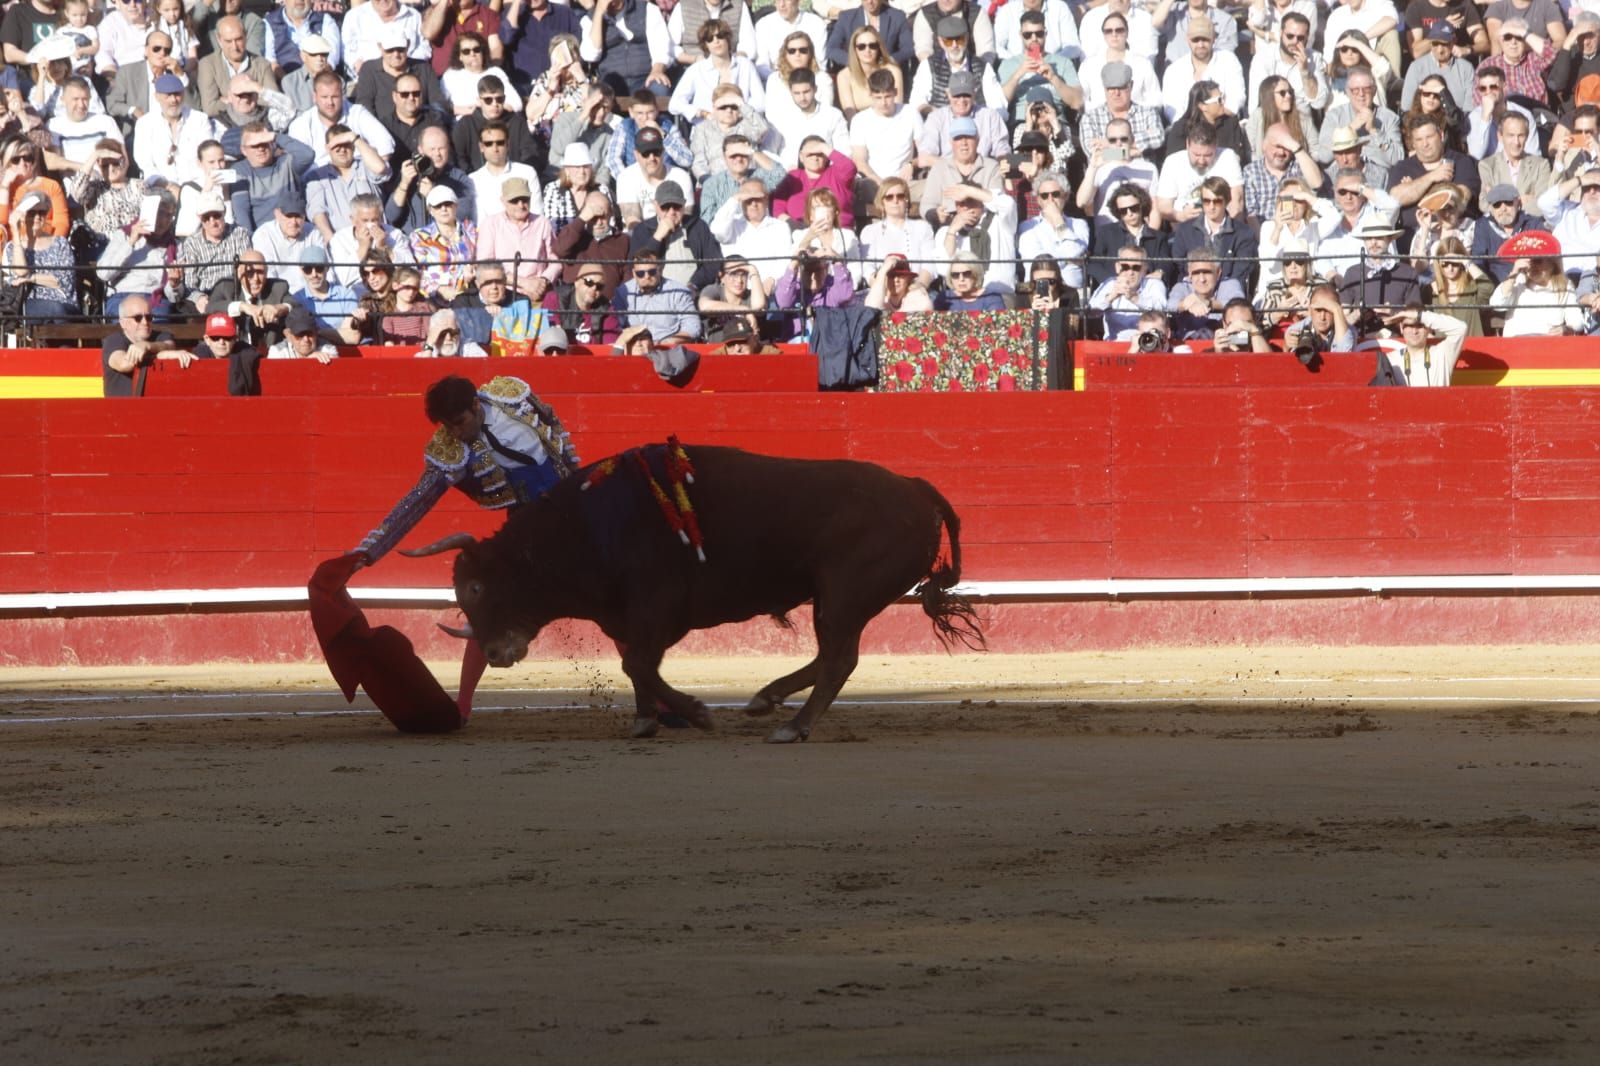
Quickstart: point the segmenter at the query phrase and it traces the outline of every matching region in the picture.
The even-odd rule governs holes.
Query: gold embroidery
[[[465,445],[454,437],[445,427],[441,426],[436,431],[425,447],[425,458],[434,465],[444,470],[453,472],[465,466],[468,459],[468,451]]]
[[[484,385],[478,390],[485,396],[503,403],[518,404],[527,399],[531,392],[530,386],[519,378],[508,376],[497,376]]]

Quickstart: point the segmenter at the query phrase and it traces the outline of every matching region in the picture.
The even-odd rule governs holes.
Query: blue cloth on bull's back
[[[579,493],[579,510],[605,569],[613,573],[631,555],[639,550],[641,530],[657,531],[679,541],[668,525],[653,494],[634,458],[635,451],[643,454],[655,479],[671,497],[672,491],[667,475],[664,445],[656,444],[618,454],[618,467],[607,477]],[[581,480],[587,476],[588,468],[573,476]],[[684,551],[692,554],[692,549],[682,545]],[[694,489],[690,485],[691,503]]]

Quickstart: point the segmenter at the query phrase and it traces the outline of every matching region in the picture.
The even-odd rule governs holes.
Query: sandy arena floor
[[[774,723],[720,710],[721,731],[624,740],[629,719],[613,664],[535,663],[490,675],[471,726],[456,737],[402,738],[360,700],[352,712],[320,668],[0,673],[0,1063],[217,1064],[560,1062],[613,1063],[1293,1063],[1600,1062],[1600,648],[1459,649],[1227,650],[869,660],[806,746],[760,744]],[[716,702],[741,703],[786,663],[668,660],[667,678]]]

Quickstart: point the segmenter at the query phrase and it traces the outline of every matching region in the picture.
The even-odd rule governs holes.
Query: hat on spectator
[[[1514,185],[1506,183],[1499,183],[1488,190],[1487,201],[1490,205],[1512,201],[1520,202],[1520,195]]]
[[[1359,135],[1353,127],[1343,126],[1335,129],[1331,135],[1330,150],[1336,152],[1343,151],[1362,146],[1369,142],[1367,137]]]
[[[196,216],[202,216],[212,213],[226,213],[227,205],[220,191],[214,189],[200,195],[195,205]]]
[[[444,183],[438,183],[433,186],[426,198],[426,205],[431,208],[448,203],[454,204],[458,202],[458,197],[454,190]]]
[[[958,71],[951,74],[948,82],[947,91],[947,96],[975,96],[979,87],[979,81],[977,75],[969,71]]]
[[[1370,238],[1394,237],[1400,235],[1403,231],[1394,225],[1394,217],[1392,213],[1379,211],[1374,213],[1352,234],[1356,239],[1363,240]]]
[[[296,306],[291,309],[285,320],[285,328],[287,332],[301,335],[318,332],[319,327],[318,322],[309,310],[304,307]]]
[[[33,212],[48,212],[50,208],[49,200],[43,192],[37,190],[28,193],[19,200],[13,207],[13,213],[21,215]]]
[[[1292,236],[1287,238],[1279,245],[1278,252],[1280,260],[1296,259],[1301,260],[1310,260],[1310,248],[1306,241],[1301,238]]]
[[[1190,17],[1186,36],[1191,39],[1196,36],[1215,39],[1215,29],[1209,17],[1201,18]]]
[[[961,116],[951,119],[949,130],[949,136],[953,139],[963,137],[977,138],[979,134],[976,122],[970,117]]]
[[[60,59],[71,59],[78,46],[78,40],[75,35],[59,30],[37,43],[27,54],[26,59],[29,63],[38,64]]]
[[[633,341],[641,336],[651,336],[648,327],[642,326],[634,326],[623,330],[612,346],[619,351],[625,353]]]
[[[664,140],[661,131],[653,127],[646,127],[638,132],[635,139],[635,153],[650,152],[655,153],[664,151]]]
[[[331,55],[331,45],[321,34],[313,33],[301,37],[299,43],[299,51],[309,55]]]
[[[301,251],[298,262],[302,266],[329,265],[330,259],[327,250],[322,246],[308,243]]]
[[[298,215],[303,217],[306,213],[307,205],[304,193],[298,189],[290,188],[281,193],[278,197],[276,203],[276,210],[286,215]]]
[[[153,85],[154,91],[159,94],[183,94],[186,90],[186,86],[180,78],[171,73],[166,73],[157,78]]]
[[[1057,102],[1057,97],[1053,88],[1047,85],[1036,85],[1028,90],[1024,98],[1025,102],[1030,104],[1040,102],[1049,103],[1053,105]]]
[[[460,333],[460,329],[453,310],[447,308],[436,311],[432,314],[429,320],[426,340],[429,345],[435,345],[442,333],[448,330]]]
[[[595,166],[594,157],[588,145],[580,141],[573,141],[566,146],[560,160],[560,166],[567,167]]]
[[[733,341],[754,341],[758,335],[749,325],[746,319],[742,316],[730,322],[722,334],[721,339],[724,345]]]
[[[686,202],[685,194],[677,182],[669,180],[661,183],[657,188],[655,195],[655,201],[658,206],[684,206]]]
[[[531,198],[531,187],[525,178],[517,177],[507,178],[502,184],[501,191],[502,200],[508,201],[517,198]]]
[[[1417,206],[1430,212],[1436,213],[1448,206],[1459,208],[1464,204],[1467,198],[1462,189],[1454,184],[1438,184],[1419,200]]]
[[[899,253],[891,253],[885,256],[885,265],[888,269],[888,275],[914,275],[915,271],[911,266],[906,256]]]
[[[378,42],[381,50],[404,49],[409,50],[411,44],[409,35],[405,27],[397,22],[386,23],[380,29],[377,36]]]
[[[1561,247],[1558,240],[1549,232],[1541,230],[1527,230],[1509,237],[1496,252],[1498,258],[1526,258],[1553,257],[1561,255]]]
[[[564,353],[570,345],[568,337],[564,329],[557,324],[546,328],[540,332],[537,341],[537,350],[543,353],[549,352],[553,349]]]
[[[1432,23],[1425,32],[1425,39],[1431,42],[1455,43],[1455,32],[1453,27],[1442,18]]]
[[[1526,20],[1519,18],[1505,19],[1501,24],[1500,30],[1502,37],[1508,35],[1524,39],[1528,36],[1529,30]]]
[[[958,14],[947,14],[940,18],[936,26],[937,35],[941,38],[946,39],[964,38],[968,32],[968,26],[964,17]]]
[[[580,278],[588,276],[597,276],[604,279],[606,272],[604,266],[596,261],[591,260],[583,262],[578,268],[575,278]]]
[[[1015,147],[1020,151],[1025,152],[1036,150],[1049,151],[1049,140],[1041,133],[1037,131],[1030,130],[1023,133],[1019,138]]]
[[[216,312],[206,316],[204,328],[204,337],[237,337],[237,327],[234,319],[224,312]]]
[[[1107,89],[1129,87],[1133,81],[1131,65],[1120,61],[1105,64],[1102,70],[1103,87]]]

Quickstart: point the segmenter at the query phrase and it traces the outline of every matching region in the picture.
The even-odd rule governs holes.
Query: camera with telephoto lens
[[[1303,365],[1310,367],[1319,360],[1321,354],[1328,349],[1323,338],[1308,326],[1298,331],[1296,342],[1291,350],[1296,357]]]
[[[432,178],[438,168],[431,158],[421,153],[417,153],[410,158],[418,179]]]
[[[1159,330],[1146,330],[1139,333],[1136,339],[1137,350],[1141,353],[1150,353],[1168,350],[1168,342],[1167,335]]]

